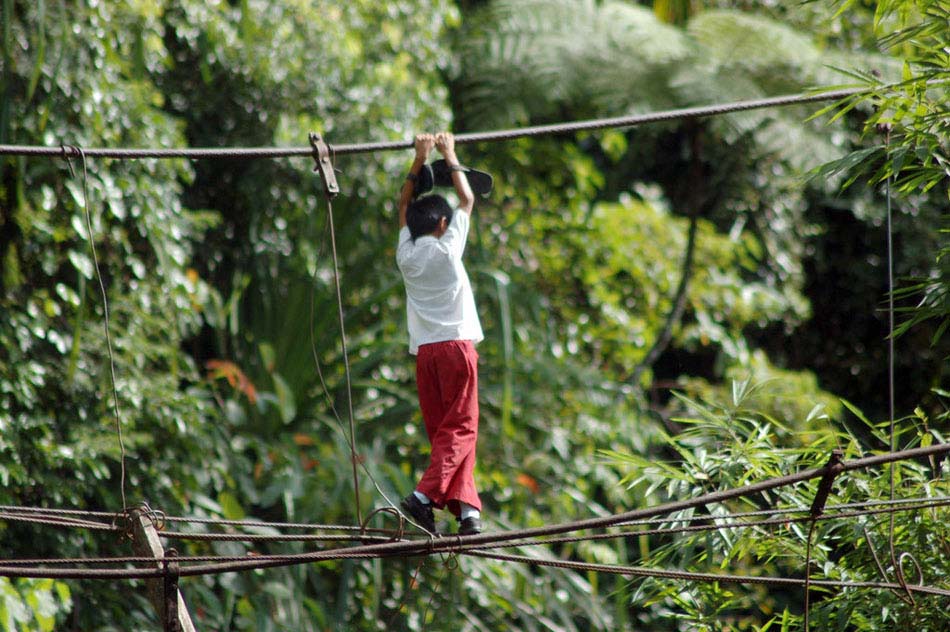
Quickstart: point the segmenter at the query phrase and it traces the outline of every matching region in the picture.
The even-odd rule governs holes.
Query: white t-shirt
[[[421,236],[413,243],[408,226],[400,229],[396,260],[405,282],[407,301],[407,313],[410,353],[417,354],[420,345],[451,340],[470,340],[476,343],[484,338],[476,308],[470,282],[462,261],[462,257],[470,225],[469,213],[457,209],[446,231],[440,239],[431,235]]]

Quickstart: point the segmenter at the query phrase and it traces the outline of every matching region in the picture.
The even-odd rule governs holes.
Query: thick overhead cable
[[[630,127],[650,123],[675,120],[701,118],[743,111],[838,100],[860,94],[865,89],[843,89],[826,92],[788,95],[704,106],[668,110],[658,112],[484,132],[456,134],[455,139],[457,144],[504,141],[533,136],[561,134],[604,129]],[[310,145],[293,147],[168,148],[83,148],[82,153],[88,158],[141,159],[145,158],[236,159],[297,157],[313,156],[313,149]],[[67,146],[0,145],[0,155],[67,157],[78,157],[78,148]],[[386,142],[328,145],[333,155],[365,153],[411,149],[414,145],[412,140]]]

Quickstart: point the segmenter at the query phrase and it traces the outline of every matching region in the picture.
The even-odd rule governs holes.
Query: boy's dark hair
[[[442,218],[446,218],[448,223],[452,223],[453,211],[451,206],[443,196],[436,194],[422,196],[410,203],[406,212],[406,221],[412,240],[415,241],[418,237],[431,234],[437,229]]]

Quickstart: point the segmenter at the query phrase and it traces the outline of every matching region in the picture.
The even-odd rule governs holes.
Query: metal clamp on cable
[[[311,131],[309,135],[309,140],[313,150],[313,157],[316,164],[314,168],[314,172],[319,172],[325,191],[327,198],[331,199],[339,193],[339,187],[335,177],[334,169],[330,157],[330,151],[328,146],[319,134]]]
[[[825,472],[820,481],[818,487],[816,494],[810,509],[810,516],[814,519],[822,515],[835,478],[838,474],[844,470],[842,460],[843,452],[839,449],[834,449],[831,453],[829,460],[825,468]]]
[[[164,626],[165,632],[182,632],[182,628],[178,608],[178,590],[179,568],[177,557],[177,551],[173,549],[168,549],[163,560],[164,572],[163,592],[164,596]]]

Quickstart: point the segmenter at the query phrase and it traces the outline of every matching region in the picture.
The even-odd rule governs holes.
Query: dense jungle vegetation
[[[910,447],[947,441],[950,298],[950,89],[950,5],[945,0],[745,1],[521,0],[0,0],[0,144],[94,147],[306,146],[309,130],[334,143],[407,140],[420,131],[477,131],[737,101],[840,85],[867,87],[868,94],[844,103],[776,108],[617,130],[460,146],[461,160],[495,175],[495,191],[477,204],[466,258],[487,339],[479,346],[482,418],[477,472],[488,532],[547,525],[664,503],[823,465],[836,447],[849,459],[887,450]],[[0,161],[0,505],[115,511],[144,501],[170,516],[354,525],[357,521],[347,423],[348,403],[325,201],[310,159],[128,160],[1,156]],[[198,630],[804,630],[802,588],[628,577],[459,556],[334,562],[182,579],[181,587]],[[362,516],[411,490],[427,458],[406,336],[404,290],[394,262],[396,198],[412,156],[409,151],[340,156],[335,160],[342,193],[333,203],[361,479]],[[516,549],[519,555],[699,572],[876,582],[906,580],[948,589],[950,516],[945,506],[886,514],[802,523],[646,535]],[[161,630],[141,582],[0,578],[0,628],[7,630]],[[812,630],[942,630],[950,628],[946,597],[862,588],[813,588],[808,609]],[[0,517],[3,558],[64,558],[132,555],[116,534],[24,522]],[[942,497],[950,492],[946,463],[926,460],[848,473],[836,480],[829,505],[889,500],[892,474],[898,498]],[[812,482],[672,515],[663,527],[766,507],[808,508],[818,485]],[[311,551],[312,543],[173,542],[182,556]],[[888,235],[897,283],[893,410],[889,382]]]

